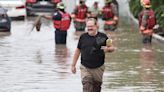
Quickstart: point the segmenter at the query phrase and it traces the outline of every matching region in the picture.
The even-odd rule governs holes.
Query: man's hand
[[[46,19],[52,20],[53,17],[49,15],[42,15],[40,16]]]
[[[102,46],[101,48],[104,52],[108,52],[107,47],[108,46]]]
[[[74,75],[76,72],[76,68],[73,64],[71,67],[71,70]]]
[[[75,14],[71,14],[71,18],[74,19],[75,19]]]
[[[116,49],[112,46],[108,47],[110,46],[102,46],[101,49],[105,52],[112,52]]]
[[[80,49],[76,48],[73,58],[73,61],[71,65],[71,70],[74,75],[76,72],[76,64],[80,54]]]

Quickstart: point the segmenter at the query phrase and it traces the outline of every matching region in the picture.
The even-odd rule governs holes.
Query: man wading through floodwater
[[[81,75],[83,88],[83,92],[101,92],[101,88],[103,76],[104,71],[105,67],[104,64],[105,52],[112,52],[114,51],[114,47],[111,45],[106,45],[107,41],[111,38],[108,38],[106,34],[99,32],[98,31],[98,25],[96,19],[92,18],[88,18],[86,24],[87,29],[87,33],[82,34],[80,37],[77,48],[76,47],[75,53],[73,58],[72,67],[71,66],[72,73],[76,73],[76,64],[80,54],[81,54],[81,66],[80,64]]]

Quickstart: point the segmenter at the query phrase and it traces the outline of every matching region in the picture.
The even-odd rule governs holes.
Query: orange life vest
[[[53,21],[54,25],[55,28],[63,31],[67,31],[67,30],[69,27],[71,22],[70,15],[68,13],[64,13],[60,11],[58,12],[60,13],[62,17],[61,20],[55,20]]]

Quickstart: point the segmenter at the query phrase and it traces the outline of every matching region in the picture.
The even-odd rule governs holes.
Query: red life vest
[[[77,9],[76,18],[81,19],[85,19],[87,16],[87,11],[88,9],[86,5],[82,6],[77,6]]]
[[[107,20],[113,18],[114,16],[112,9],[111,3],[110,5],[104,6],[102,12],[102,16],[103,20]]]
[[[70,15],[68,13],[64,13],[60,11],[58,12],[60,13],[62,17],[61,20],[55,20],[53,21],[54,25],[55,28],[60,30],[63,31],[67,31],[67,30],[69,27],[71,22]]]
[[[138,18],[139,22],[139,26],[141,26],[143,14],[146,13],[148,14],[148,16],[146,28],[149,29],[153,29],[154,25],[155,27],[156,21],[156,20],[154,12],[151,8],[150,10],[145,10],[147,11],[144,10],[140,13]]]

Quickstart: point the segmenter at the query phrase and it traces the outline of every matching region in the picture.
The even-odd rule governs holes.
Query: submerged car
[[[18,18],[18,17],[22,19],[24,19],[26,15],[26,9],[25,4],[25,0],[0,0],[0,4],[3,8],[7,9],[7,13],[9,17],[11,17],[16,18],[14,17]]]
[[[57,3],[61,2],[61,0],[26,0],[26,3],[27,15],[34,15],[41,12],[48,13],[53,13],[55,10]]]
[[[0,8],[0,32],[10,32],[11,26],[11,21],[7,14],[7,10],[1,7]]]

